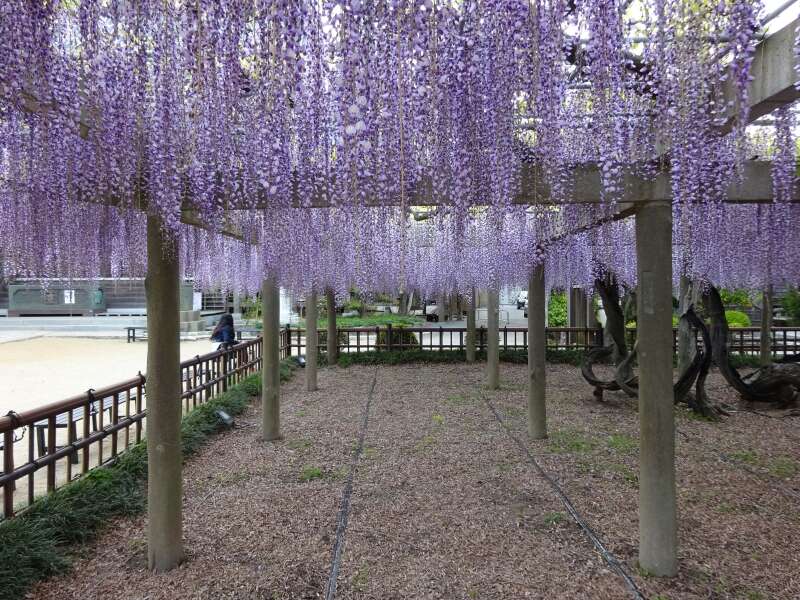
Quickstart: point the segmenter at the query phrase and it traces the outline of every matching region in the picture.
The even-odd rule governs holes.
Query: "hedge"
[[[355,353],[342,353],[339,358],[338,365],[345,368],[354,365],[393,365],[413,363],[457,363],[466,361],[466,353],[462,350],[449,350],[435,351],[414,349],[401,351],[374,351]],[[583,352],[576,350],[564,350],[546,349],[546,361],[553,363],[561,363],[579,366],[583,357]],[[523,364],[527,362],[527,350],[500,350],[499,359],[503,362]],[[476,360],[485,360],[486,352],[476,352]]]

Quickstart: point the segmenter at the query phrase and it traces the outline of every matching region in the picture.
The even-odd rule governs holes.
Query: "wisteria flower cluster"
[[[711,273],[719,280],[798,279],[788,266],[759,277],[756,267],[789,259],[784,244],[798,214],[789,202],[796,190],[796,151],[790,107],[778,113],[771,137],[775,206],[726,208],[721,203],[749,155],[748,86],[758,37],[760,4],[749,0],[691,3],[675,0],[458,0],[174,0],[39,2],[8,0],[0,4],[0,262],[5,275],[70,276],[140,275],[144,269],[144,214],[155,215],[178,240],[183,270],[201,285],[256,291],[260,278],[269,273],[294,291],[332,289],[451,291],[524,282],[532,265],[545,259],[552,285],[590,284],[598,272],[611,269],[628,282],[636,279],[631,224],[612,220],[628,174],[647,178],[668,171],[674,203],[676,272]],[[571,205],[575,170],[598,169],[602,202],[597,206]],[[713,239],[752,231],[743,265],[721,253],[735,248]],[[207,230],[194,231],[182,222],[203,222]],[[240,239],[224,238],[234,228]]]

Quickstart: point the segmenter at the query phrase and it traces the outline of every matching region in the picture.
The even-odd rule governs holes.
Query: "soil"
[[[318,392],[306,392],[302,373],[282,388],[282,441],[267,444],[259,440],[259,408],[255,405],[237,420],[236,428],[213,439],[184,469],[185,564],[166,574],[151,574],[145,567],[145,518],[119,520],[80,553],[71,572],[35,586],[28,598],[322,598],[329,581],[339,511],[370,390],[374,386],[362,452],[356,467],[336,593],[341,599],[438,598],[631,598],[632,592],[604,560],[490,409],[491,403],[511,433],[524,441],[534,458],[557,483],[648,599],[800,598],[800,434],[794,413],[740,403],[716,372],[708,379],[710,400],[728,405],[730,414],[717,423],[700,420],[676,407],[676,459],[679,520],[679,575],[671,579],[655,578],[637,569],[638,421],[636,403],[620,394],[607,393],[605,402],[598,403],[574,366],[548,365],[549,440],[528,442],[525,433],[525,366],[503,364],[501,391],[484,390],[482,365],[422,365],[321,369]]]

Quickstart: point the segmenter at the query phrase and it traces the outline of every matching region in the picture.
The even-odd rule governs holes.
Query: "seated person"
[[[212,332],[211,336],[211,340],[220,343],[216,350],[222,350],[230,348],[237,343],[235,333],[233,317],[232,315],[227,313],[222,315],[218,323]]]

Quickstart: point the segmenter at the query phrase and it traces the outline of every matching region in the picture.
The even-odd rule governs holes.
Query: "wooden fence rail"
[[[406,350],[464,350],[466,341],[466,327],[389,327],[365,327],[339,328],[337,336],[339,351],[344,353],[353,352]],[[548,327],[546,331],[547,347],[554,350],[585,350],[604,344],[603,330],[598,328],[562,327]],[[732,354],[755,355],[760,352],[760,328],[756,327],[730,328],[729,333],[729,349]],[[800,353],[800,327],[776,327],[771,330],[771,346],[773,354],[777,357]],[[523,350],[527,348],[527,327],[504,327],[499,330],[500,350]],[[287,325],[284,331],[286,345],[292,355],[305,354],[305,329]],[[485,327],[476,328],[476,345],[479,350],[485,350],[487,342],[487,331]],[[627,329],[628,339],[631,346],[636,336],[636,329]],[[673,331],[673,350],[677,350],[678,331],[676,327]],[[326,336],[326,330],[319,330],[319,336]],[[324,350],[325,343],[321,343],[320,348]]]
[[[51,492],[96,467],[112,461],[129,447],[141,441],[146,427],[146,376],[140,373],[136,378],[97,390],[91,389],[78,396],[18,413],[13,411],[0,418],[0,448],[3,458],[0,480],[2,492],[3,518],[9,518],[32,504],[37,496]],[[182,408],[185,414],[261,368],[262,342],[259,338],[238,344],[230,349],[217,351],[184,361],[180,366]],[[282,332],[281,357],[289,356],[286,334]]]
[[[50,492],[96,467],[114,460],[121,452],[142,439],[146,423],[146,376],[141,374],[130,380],[37,408],[0,417],[0,449],[3,457],[0,482],[2,492],[3,518],[9,518],[28,507],[39,495]],[[188,412],[252,373],[260,371],[263,350],[261,337],[240,343],[228,350],[214,352],[182,362],[180,368],[182,409]],[[337,338],[340,352],[415,350],[437,351],[465,349],[467,329],[462,327],[389,327],[339,328]],[[603,344],[603,331],[595,328],[551,327],[546,330],[547,347],[556,350],[583,350]],[[771,346],[774,356],[800,354],[800,327],[776,327],[771,330]],[[760,353],[760,328],[731,328],[729,343],[731,354],[754,355]],[[280,358],[305,353],[305,329],[287,326],[280,331]],[[503,327],[499,332],[501,350],[524,350],[527,346],[527,327]],[[476,328],[476,345],[479,350],[486,350],[487,329]],[[677,347],[677,330],[674,330],[674,346]],[[635,330],[627,330],[630,336],[635,338]]]

